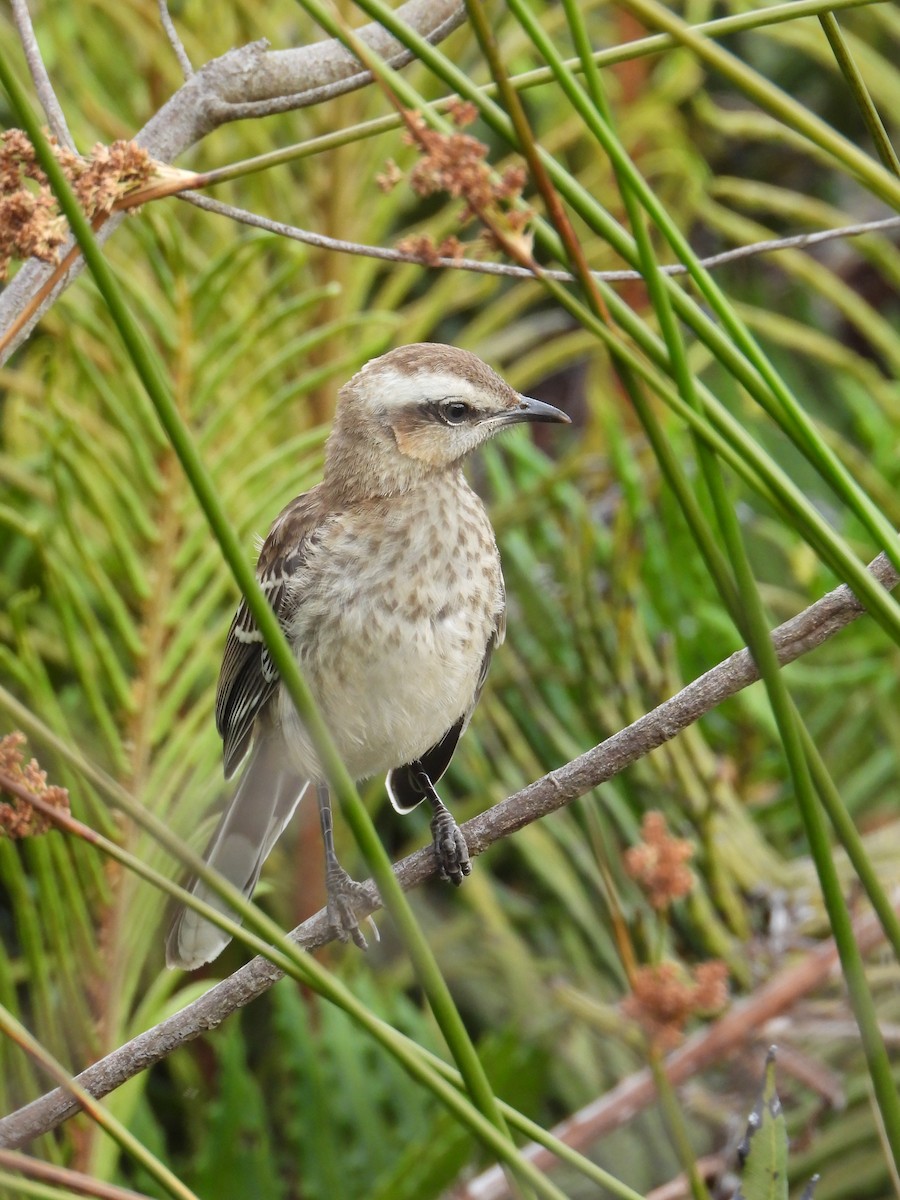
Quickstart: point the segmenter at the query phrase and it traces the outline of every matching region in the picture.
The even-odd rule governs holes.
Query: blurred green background
[[[438,339],[475,350],[519,389],[567,408],[575,426],[534,440],[521,430],[486,450],[472,471],[497,527],[509,596],[508,638],[442,790],[461,821],[603,740],[742,645],[606,350],[538,284],[321,252],[214,217],[173,199],[148,205],[110,240],[106,251],[132,307],[170,372],[173,392],[248,551],[286,501],[317,481],[336,390],[365,360],[401,342]],[[412,899],[499,1094],[547,1127],[579,1109],[647,1061],[641,1035],[617,1008],[629,986],[616,920],[640,961],[725,959],[737,997],[829,932],[777,729],[758,684],[598,790],[488,851],[458,893],[433,883]],[[224,794],[212,697],[236,589],[91,280],[82,276],[0,374],[0,680],[41,719],[201,850]],[[490,1162],[471,1136],[342,1014],[289,982],[110,1097],[108,1107],[202,1197],[426,1199]],[[0,839],[0,999],[74,1072],[185,1003],[246,958],[236,944],[199,979],[166,973],[162,960],[163,896],[86,845],[57,834],[16,844]],[[703,256],[753,241],[886,215],[888,206],[815,143],[776,120],[686,48],[673,47],[602,71],[621,142],[675,223]],[[818,429],[887,520],[898,525],[900,261],[896,232],[734,262],[714,277]],[[680,1092],[683,1121],[698,1154],[733,1146],[755,1096],[765,1046],[778,1040],[840,1081],[848,1107],[835,1113],[802,1073],[781,1078],[797,1182],[819,1170],[818,1200],[897,1195],[844,990],[837,979]],[[866,618],[785,671],[790,690],[886,886],[899,882],[897,644]],[[152,0],[76,4],[46,0],[31,8],[42,50],[79,148],[134,134],[181,83]],[[416,157],[397,129],[216,188],[216,197],[321,233],[371,245],[456,232],[459,203],[378,190],[375,179],[391,157],[407,169]],[[815,16],[729,36],[722,45],[851,142],[869,146],[863,121]],[[778,509],[729,472],[728,490],[772,624],[799,612],[839,581]],[[688,336],[689,367],[865,562],[882,548],[699,337]],[[360,123],[391,109],[372,86],[316,108],[222,127],[177,164],[204,170]],[[297,4],[186,0],[170,10],[195,64],[262,36],[278,49],[320,37]],[[441,1042],[387,919],[369,955],[335,946],[323,958],[372,1010],[435,1051]],[[616,221],[625,207],[609,162],[553,78],[521,93],[537,140]],[[695,846],[696,891],[660,921],[621,863],[651,808]],[[288,929],[323,903],[316,813],[306,809],[272,856],[256,899]],[[900,16],[893,5],[848,7],[839,20],[888,129],[900,119]],[[669,1130],[653,1108],[592,1147],[591,1155],[638,1191],[649,1191],[681,1170]],[[31,743],[51,779],[71,788],[74,813],[171,876],[177,865],[65,764]],[[82,1117],[34,1151],[152,1195],[164,1194]],[[7,1112],[46,1090],[46,1080],[13,1043],[0,1041],[0,1110]],[[594,48],[616,47],[647,33],[630,9],[587,1],[580,6]],[[426,814],[397,819],[376,780],[364,792],[395,858],[428,841]],[[508,73],[543,65],[533,43],[503,4],[488,6]],[[666,440],[712,521],[692,436],[671,408],[652,403]],[[894,1052],[900,1011],[897,964],[887,954],[871,961],[870,990]],[[490,75],[466,25],[439,48],[478,83]],[[531,10],[565,56],[576,53],[562,6],[535,2]],[[581,212],[574,225],[593,269],[623,265]],[[651,334],[658,326],[641,283],[615,289]],[[692,23],[750,10],[748,5],[692,3],[673,7]],[[496,169],[521,160],[480,120],[468,131],[488,143]],[[3,14],[0,51],[28,81],[14,26]],[[435,74],[416,66],[403,73],[429,100],[448,92]],[[365,871],[345,829],[338,830],[342,861],[359,878]],[[569,1196],[597,1196],[597,1188],[562,1170],[557,1180]],[[850,907],[861,911],[860,889],[837,852]]]

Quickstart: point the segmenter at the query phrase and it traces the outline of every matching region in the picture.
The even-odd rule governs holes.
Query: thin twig
[[[293,110],[354,89],[369,81],[369,72],[359,72],[359,62],[337,42],[327,40],[296,48],[270,51],[264,39],[238,48],[206,63],[160,108],[134,138],[156,160],[173,164],[181,154],[221,125],[248,116],[282,111],[284,103]],[[79,256],[65,276],[57,281],[36,308],[31,301],[54,270],[34,259],[26,262],[0,296],[0,333],[17,323],[19,332],[6,345],[0,358],[3,362],[26,337],[41,315],[85,267]],[[397,10],[399,16],[429,41],[439,41],[460,24],[465,14],[461,0],[406,0]],[[373,22],[357,30],[357,34],[397,67],[411,61],[414,56],[387,33],[378,22]],[[117,213],[99,230],[98,239],[105,241],[125,218]],[[26,308],[30,314],[26,322],[18,319]]]
[[[14,1151],[0,1150],[0,1168],[13,1171],[23,1176],[55,1185],[69,1193],[93,1197],[97,1200],[148,1200],[146,1193],[140,1193],[111,1184],[66,1167],[42,1161]]]
[[[683,1173],[647,1193],[646,1200],[689,1200],[693,1193],[688,1178]],[[727,1156],[721,1153],[701,1157],[696,1160],[696,1167],[704,1183],[712,1184],[721,1179],[729,1164]]]
[[[534,271],[507,263],[488,262],[467,258],[436,258],[425,261],[418,255],[404,251],[334,238],[280,222],[216,200],[194,191],[177,193],[179,198],[205,210],[318,248],[395,262],[415,264],[429,267],[455,269],[495,276],[534,279]],[[711,269],[742,259],[786,249],[796,249],[840,239],[900,229],[900,217],[892,217],[779,239],[759,241],[699,260],[701,266]],[[611,283],[637,281],[642,278],[640,272],[633,270],[591,271],[596,280]],[[574,282],[575,278],[570,272],[546,268],[541,272],[544,277],[561,282]],[[688,269],[680,263],[660,267],[664,273],[672,276],[686,274]]]
[[[263,41],[233,50],[196,72],[135,137],[155,159],[169,163],[222,123],[316,104],[365,84],[370,78],[368,71],[359,71],[359,64],[341,61],[342,49],[326,41],[291,51],[267,51]],[[34,260],[26,263],[0,298],[0,331],[6,334],[0,363],[22,342],[41,314],[84,267],[77,254],[68,273],[46,285],[53,270]],[[434,44],[460,23],[465,10],[460,0],[407,0],[397,14]],[[809,246],[817,242],[895,227],[897,218],[736,248],[703,261],[708,268],[766,251]],[[265,219],[234,209],[227,215],[316,245],[401,262],[421,262],[417,257],[386,249],[329,241],[288,226],[265,225]],[[487,274],[520,277],[534,275],[524,268],[466,260],[442,259],[426,264]],[[663,50],[674,41],[669,35],[657,35],[598,55],[605,62]],[[395,68],[409,58],[390,49],[380,39],[389,37],[376,23],[356,32],[371,41]],[[698,26],[697,30],[713,32],[746,27],[744,15]],[[767,19],[781,20],[806,13],[803,5],[785,4],[767,11]],[[636,271],[594,272],[594,278],[613,283],[640,279]],[[24,0],[13,0],[14,13],[27,19],[22,43],[35,45]],[[112,234],[124,217],[118,213],[98,232],[102,241]],[[517,82],[521,86],[543,82],[543,74],[532,71]],[[547,278],[561,282],[572,281],[567,271],[545,271]],[[296,82],[312,78],[329,80],[295,92]],[[670,275],[685,274],[685,268],[679,264],[661,268]],[[72,144],[63,123],[62,141]],[[859,0],[840,0],[839,7]],[[249,89],[255,98],[245,99]]]
[[[12,12],[35,89],[47,119],[50,130],[59,143],[74,151],[76,147],[61,107],[56,96],[44,63],[36,37],[26,0],[11,0]]]
[[[461,826],[471,854],[477,855],[502,838],[555,811],[608,780],[652,750],[666,743],[717,705],[759,679],[759,672],[746,648],[729,657],[631,725],[574,760],[528,786]],[[76,1077],[76,1083],[99,1099],[186,1043],[219,1026],[231,1014],[250,1003],[283,976],[281,970],[259,956],[179,1012],[115,1050]],[[794,661],[833,636],[865,612],[861,603],[847,586],[843,584],[773,631],[772,639],[781,666]],[[78,1104],[59,1088],[0,1120],[0,1147],[19,1148],[77,1113]],[[427,847],[402,860],[394,869],[403,890],[410,890],[436,874],[433,848]],[[308,950],[323,946],[335,936],[324,908],[293,931],[290,938]],[[882,553],[868,567],[873,576],[885,589],[894,589],[900,576]],[[368,882],[368,901],[360,906],[360,917],[377,910],[378,900],[374,883]]]
[[[787,249],[802,249],[825,242],[871,233],[886,232],[900,228],[900,217],[890,217],[869,222],[857,223],[826,230],[795,235],[780,239],[763,240],[700,260],[700,264],[708,269],[760,254]],[[687,268],[679,264],[671,267],[663,266],[662,271],[669,274],[686,274]]]
[[[524,156],[537,191],[542,198],[550,221],[557,233],[570,260],[576,268],[575,278],[581,283],[592,309],[606,324],[610,324],[610,318],[596,279],[590,269],[580,240],[576,235],[568,214],[551,179],[543,158],[535,142],[535,137],[522,100],[510,79],[490,20],[478,0],[465,0],[469,19],[498,90],[499,95],[512,124],[520,150]]]
[[[466,258],[430,257],[426,260],[416,253],[333,238],[289,225],[213,199],[193,190],[177,192],[177,181],[169,179],[152,194],[149,187],[136,192],[116,205],[115,211],[121,215],[132,206],[165,196],[175,196],[207,211],[322,249],[431,268],[454,269],[494,276],[535,279],[537,270],[508,263],[498,263]],[[773,240],[761,241],[699,260],[701,266],[709,270],[737,260],[785,249],[794,249],[834,240],[900,228],[900,216]],[[80,259],[80,249],[73,244],[8,328],[0,334],[0,358],[39,311],[44,301]],[[611,283],[638,281],[643,277],[635,270],[608,270],[589,273],[595,280]],[[563,270],[540,268],[540,277],[560,282],[575,282],[575,276]],[[687,268],[680,263],[661,267],[662,272],[672,276],[686,274]],[[102,221],[98,218],[93,224],[98,232]]]
[[[158,0],[158,5],[161,23],[186,80],[190,79],[194,73],[192,65],[169,12],[167,0]]]

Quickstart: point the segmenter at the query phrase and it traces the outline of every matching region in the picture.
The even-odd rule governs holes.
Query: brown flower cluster
[[[473,136],[461,132],[445,133],[432,129],[419,111],[403,110],[403,117],[406,124],[405,143],[419,147],[420,157],[408,175],[408,182],[417,195],[425,197],[442,192],[465,202],[458,218],[461,226],[477,218],[483,225],[482,239],[490,248],[511,251],[520,256],[530,257],[532,240],[527,228],[534,211],[519,204],[526,181],[526,172],[522,166],[511,167],[498,179],[487,162],[488,147]],[[405,239],[401,247],[411,251],[415,245],[424,261],[433,261],[439,257],[461,257],[462,252],[447,254],[444,247],[436,247],[428,237]],[[449,110],[454,125],[460,129],[471,123],[478,114],[474,104],[458,101]],[[404,176],[391,159],[376,180],[383,191],[391,190]]]
[[[441,259],[448,259],[459,260],[463,258],[465,248],[462,242],[454,236],[448,237],[440,243],[436,243],[427,235],[411,235],[401,239],[397,243],[397,249],[418,259],[426,265],[437,266]]]
[[[728,998],[728,974],[726,965],[722,961],[714,960],[697,965],[692,974],[678,963],[670,962],[637,968],[632,981],[632,993],[622,1001],[622,1009],[626,1016],[638,1022],[657,1049],[668,1050],[679,1043],[685,1024],[692,1015],[713,1015],[724,1007]]]
[[[0,739],[0,793],[9,796],[9,800],[0,800],[0,835],[15,839],[42,834],[55,826],[50,816],[36,810],[25,798],[23,793],[33,795],[62,812],[70,813],[68,789],[48,785],[46,774],[34,759],[26,764],[21,749],[26,739],[20,731],[14,731]]]
[[[11,129],[0,136],[0,279],[5,279],[12,259],[35,257],[43,261],[56,263],[60,247],[68,237],[68,225],[59,210],[45,174],[38,164],[32,144],[23,130]],[[154,166],[147,153],[133,142],[118,141],[109,146],[97,143],[89,158],[83,158],[49,138],[51,147],[87,216],[92,219],[108,215],[121,197],[148,182],[154,175]]]
[[[6,280],[10,259],[35,257],[44,261],[55,262],[58,250],[67,237],[67,224],[60,214],[43,172],[36,163],[33,148],[24,131],[13,129],[0,136],[0,278]],[[25,180],[30,180],[35,186],[29,187]]]
[[[375,182],[381,192],[386,193],[390,192],[403,180],[403,171],[392,158],[386,160],[383,171],[375,176]]]
[[[690,893],[694,884],[694,876],[687,864],[694,852],[694,846],[688,841],[671,836],[664,815],[656,810],[645,814],[642,824],[642,843],[625,851],[625,866],[628,873],[645,892],[653,908],[664,911],[674,901]]]

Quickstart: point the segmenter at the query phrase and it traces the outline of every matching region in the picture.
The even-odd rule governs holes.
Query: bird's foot
[[[367,888],[362,884],[352,879],[336,860],[328,865],[326,870],[327,906],[327,913],[329,921],[339,940],[343,942],[351,941],[362,950],[367,949],[368,943],[360,928],[356,913],[357,908],[370,905],[370,898]],[[379,941],[379,933],[370,915],[367,919],[375,939]]]
[[[440,808],[436,808],[431,824],[434,849],[441,878],[459,886],[472,869],[467,845],[459,826],[447,808],[442,803]]]

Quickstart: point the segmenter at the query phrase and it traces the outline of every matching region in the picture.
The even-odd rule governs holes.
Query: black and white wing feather
[[[217,689],[215,714],[217,728],[223,740],[224,777],[230,778],[248,751],[256,721],[272,697],[278,685],[278,673],[243,598],[230,626]],[[300,598],[297,580],[303,564],[309,539],[320,518],[320,491],[317,487],[293,500],[279,515],[261,549],[257,565],[257,577],[284,630],[288,630]]]

